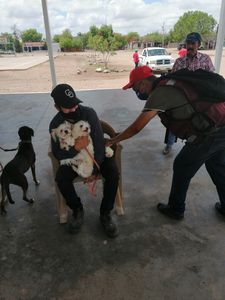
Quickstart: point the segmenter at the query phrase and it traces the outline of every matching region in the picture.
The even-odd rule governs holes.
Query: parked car
[[[168,73],[166,72],[171,71],[171,70],[174,64],[174,60],[171,55],[167,52],[165,48],[159,47],[151,47],[147,48],[144,48],[141,55],[139,55],[139,64],[142,65],[147,65],[152,68],[153,72],[159,74]]]

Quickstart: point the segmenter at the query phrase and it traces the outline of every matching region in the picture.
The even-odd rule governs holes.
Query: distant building
[[[40,51],[47,50],[47,46],[46,42],[27,42],[23,43],[23,51],[27,52]],[[53,52],[60,52],[60,50],[59,43],[52,43]]]
[[[27,52],[38,51],[42,50],[46,50],[46,42],[24,42],[23,45],[23,51]]]
[[[7,38],[8,37],[0,36],[0,53],[3,54],[15,54],[15,47],[14,43],[9,41]]]
[[[127,49],[140,49],[150,47],[162,47],[162,43],[150,41],[131,41],[129,44],[128,42]]]

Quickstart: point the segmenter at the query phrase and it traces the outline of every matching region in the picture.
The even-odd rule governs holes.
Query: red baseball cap
[[[136,82],[147,78],[153,76],[152,69],[150,67],[146,66],[141,66],[132,70],[130,73],[129,83],[124,86],[123,89],[124,90],[131,88],[134,84]]]

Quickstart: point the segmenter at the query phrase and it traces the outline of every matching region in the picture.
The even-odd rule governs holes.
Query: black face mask
[[[65,113],[64,114],[61,110],[60,113],[63,118],[64,119],[69,121],[73,123],[75,123],[78,119],[79,121],[79,117],[80,113],[78,108],[75,112]]]
[[[135,92],[137,96],[140,100],[147,100],[149,96],[149,95],[145,93]]]

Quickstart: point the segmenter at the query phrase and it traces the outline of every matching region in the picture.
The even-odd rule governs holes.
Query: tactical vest
[[[162,124],[167,128],[175,135],[183,140],[193,141],[197,138],[201,138],[205,136],[209,135],[216,131],[220,128],[225,126],[225,102],[212,103],[202,100],[201,97],[191,85],[185,82],[179,80],[167,79],[163,79],[158,83],[156,88],[162,86],[173,86],[183,92],[187,100],[187,104],[182,105],[178,107],[168,110],[159,114]],[[185,105],[189,107],[190,112],[190,105],[193,111],[188,119],[182,118],[182,117],[178,119],[173,116],[176,109],[182,108],[182,106],[185,111]]]

